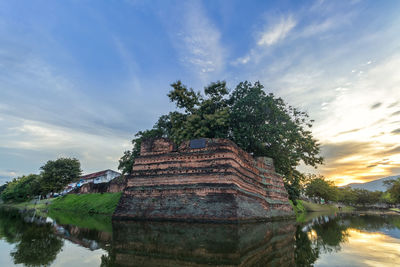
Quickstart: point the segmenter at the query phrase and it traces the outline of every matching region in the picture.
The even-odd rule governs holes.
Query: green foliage
[[[179,81],[171,85],[173,89],[168,95],[170,101],[175,102],[177,108],[183,109],[183,113],[177,112],[171,112],[167,115],[161,117],[154,127],[164,136],[173,140],[176,144],[180,144],[182,141],[191,139],[204,137],[209,138],[227,138],[228,132],[229,110],[225,97],[228,93],[225,82],[219,82],[213,83],[204,89],[204,97],[199,92],[195,93],[193,89],[189,89]]]
[[[350,187],[345,187],[343,188],[339,188],[338,191],[338,201],[348,205],[353,205],[357,204],[357,193]]]
[[[354,191],[357,197],[356,199],[356,203],[364,206],[367,205],[369,205],[379,203],[381,198],[382,192],[378,191],[373,192],[363,189],[354,189]]]
[[[230,121],[231,133],[230,139],[248,152],[252,152],[256,156],[265,156],[273,158],[276,170],[284,176],[285,185],[292,200],[294,200],[300,195],[300,183],[303,176],[296,168],[302,160],[306,165],[315,166],[323,162],[323,158],[319,156],[320,146],[312,136],[311,129],[313,121],[308,119],[308,114],[286,104],[283,99],[276,97],[272,94],[267,94],[263,91],[264,87],[258,82],[253,85],[248,82],[242,82],[236,88],[231,95],[230,99],[231,107]]]
[[[371,205],[379,203],[389,203],[389,199],[387,198],[391,197],[386,193],[380,192],[381,191],[376,191],[374,192],[363,189],[353,189],[349,187],[343,187],[345,188],[341,188],[337,191],[339,192],[338,197],[338,201],[349,205]]]
[[[312,176],[306,186],[305,192],[307,196],[317,198],[320,200],[323,199],[326,201],[336,201],[338,196],[338,193],[337,188],[332,181],[330,181],[326,180],[323,176]]]
[[[0,186],[0,196],[2,192],[6,189],[9,182],[6,182],[6,183]]]
[[[8,183],[6,188],[2,191],[1,196],[2,200],[6,202],[11,201],[21,202],[33,197],[34,196],[40,194],[41,190],[40,184],[41,180],[41,176],[33,174],[16,178],[15,178],[10,182]]]
[[[381,203],[390,204],[388,205],[392,204],[395,204],[395,201],[391,195],[388,191],[384,192],[383,192],[381,196],[380,201]]]
[[[387,184],[390,186],[388,190],[387,191],[390,195],[390,199],[392,203],[400,203],[400,178],[396,179],[398,180],[387,181]]]
[[[230,94],[224,81],[215,82],[204,88],[204,95],[186,87],[179,81],[171,85],[173,89],[168,95],[171,101],[175,103],[179,111],[175,111],[160,117],[153,129],[138,133],[133,141],[133,149],[125,152],[120,160],[119,169],[124,173],[130,173],[135,159],[140,153],[141,139],[152,137],[166,137],[179,144],[183,141],[201,137],[210,138],[226,138],[231,140],[244,150],[256,156],[265,156],[273,158],[276,170],[283,175],[285,184],[291,199],[295,202],[300,193],[300,183],[303,176],[296,168],[300,162],[315,167],[324,161],[319,155],[320,147],[312,135],[311,130],[313,121],[309,119],[306,113],[286,104],[281,98],[276,97],[272,94],[266,94],[261,83],[240,82]]]
[[[296,215],[300,213],[305,213],[306,211],[305,207],[304,206],[302,201],[297,201],[297,205],[294,205],[292,201],[289,201],[292,206],[293,209],[296,214]]]
[[[296,221],[299,222],[304,222],[306,217],[306,210],[303,204],[303,201],[299,200],[296,201],[296,205],[292,202],[294,201],[289,200],[290,204],[291,204],[296,216]]]
[[[80,176],[82,172],[80,168],[80,163],[78,159],[74,158],[60,158],[54,161],[50,160],[44,165],[40,169],[42,170],[41,174],[42,176],[41,185],[43,193],[46,194],[52,192],[58,192],[65,188],[67,184],[75,180]]]
[[[50,211],[55,210],[59,210],[79,213],[82,214],[90,214],[94,213],[99,214],[112,214],[114,211],[118,203],[122,193],[102,193],[104,194],[96,193],[92,194],[83,194],[79,195],[71,194],[55,199],[52,203],[50,207]]]

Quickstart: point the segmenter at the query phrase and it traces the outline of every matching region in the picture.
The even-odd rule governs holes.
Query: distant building
[[[106,170],[90,174],[86,175],[80,177],[79,182],[79,183],[83,184],[92,182],[96,184],[99,183],[105,183],[110,181],[116,177],[120,176],[121,174],[112,170],[108,169],[109,170]]]
[[[88,183],[92,183],[97,184],[102,183],[106,183],[121,175],[120,173],[109,169],[107,170],[101,171],[85,175],[80,177],[76,181],[69,184],[67,186],[63,192],[63,193],[67,193],[76,188]]]

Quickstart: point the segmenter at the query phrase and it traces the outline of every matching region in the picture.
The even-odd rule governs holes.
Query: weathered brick
[[[215,221],[224,222],[252,221],[263,220],[275,217],[292,216],[293,212],[288,200],[288,196],[283,184],[282,177],[275,173],[272,159],[261,157],[255,159],[232,142],[225,139],[206,139],[194,142],[186,141],[177,148],[170,140],[163,138],[142,141],[141,154],[135,161],[132,174],[127,180],[127,186],[114,214],[114,218],[148,220]]]

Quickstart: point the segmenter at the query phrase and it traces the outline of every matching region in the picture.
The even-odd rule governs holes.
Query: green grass
[[[306,210],[312,212],[316,212],[331,211],[333,212],[338,210],[334,205],[326,204],[320,204],[304,201],[303,200],[303,204]]]
[[[310,215],[312,217],[315,212],[315,214],[328,213],[337,212],[340,210],[335,205],[331,204],[318,204],[309,202],[302,200],[297,200],[297,205],[293,205],[292,201],[290,201],[291,204],[296,215],[296,221],[299,222],[304,222],[310,219]],[[339,211],[343,212],[347,212],[355,209],[352,207],[345,206]]]
[[[306,212],[306,210],[304,206],[302,201],[301,200],[297,200],[297,205],[294,205],[292,201],[290,200],[289,200],[291,205],[292,205],[293,208],[295,213],[298,214],[298,213],[302,213]]]
[[[301,200],[297,200],[297,205],[294,205],[292,201],[290,199],[289,201],[292,206],[296,216],[296,221],[299,222],[304,222],[307,213],[305,208]]]
[[[79,195],[71,194],[55,199],[49,207],[50,211],[55,210],[65,211],[82,214],[107,214],[111,215],[114,211],[118,203],[122,193],[102,193],[104,194],[96,193],[91,194],[83,194]]]
[[[302,201],[303,204],[306,210],[312,212],[338,212],[339,210],[339,208],[332,204],[318,204],[305,201]],[[353,207],[343,206],[341,210],[340,211],[344,212],[351,211],[354,209]]]

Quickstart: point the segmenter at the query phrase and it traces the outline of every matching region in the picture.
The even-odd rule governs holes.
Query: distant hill
[[[387,189],[383,182],[386,181],[390,180],[394,180],[398,178],[400,178],[400,175],[396,175],[398,176],[391,176],[375,180],[370,182],[362,183],[352,183],[345,186],[349,186],[354,189],[365,189],[371,191],[386,191]]]

